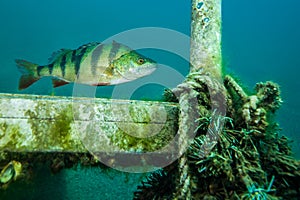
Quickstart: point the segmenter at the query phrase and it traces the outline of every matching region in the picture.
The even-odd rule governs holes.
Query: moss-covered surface
[[[14,113],[6,112],[9,116],[2,119],[0,126],[0,141],[3,142],[3,138],[7,137],[7,142],[0,154],[0,169],[12,160],[20,161],[23,166],[23,178],[30,178],[34,173],[34,169],[41,165],[49,166],[54,174],[62,169],[71,167],[79,163],[84,165],[104,167],[93,154],[87,153],[75,153],[78,152],[87,152],[80,139],[86,136],[81,132],[78,136],[74,131],[86,131],[85,126],[81,127],[79,125],[91,125],[91,130],[101,146],[109,143],[117,147],[115,153],[121,153],[149,151],[159,150],[173,138],[172,133],[176,133],[176,118],[178,110],[176,105],[164,103],[148,102],[141,103],[136,101],[100,100],[96,100],[90,104],[90,99],[83,99],[88,104],[81,104],[81,98],[76,105],[81,105],[78,111],[82,112],[83,116],[79,116],[74,103],[70,105],[70,100],[61,102],[60,98],[52,98],[33,96],[32,99],[27,96],[22,96],[18,97],[8,95],[8,100],[4,97],[5,104],[18,104],[15,108]],[[97,137],[99,127],[101,130],[102,137]],[[134,137],[133,132],[138,133],[141,138]],[[80,121],[74,121],[74,111],[77,112],[75,119]],[[158,131],[153,135],[153,127]],[[95,144],[95,140],[91,139],[91,145]],[[22,103],[23,97],[27,104]],[[100,106],[95,107],[98,101]],[[92,120],[94,119],[101,120],[98,122]],[[117,130],[115,134],[113,130]],[[58,104],[56,100],[60,101]]]
[[[21,151],[26,149],[22,146],[22,142],[25,140],[25,136],[20,133],[20,127],[17,125],[9,124],[6,122],[1,122],[0,125],[0,139],[1,143],[0,145],[3,150],[17,149]]]
[[[133,122],[137,123],[142,122],[147,124],[151,122],[152,119],[150,114],[145,107],[143,107],[129,106],[129,114]]]
[[[32,133],[35,138],[36,142],[34,144],[33,149],[37,151],[45,149],[60,150],[68,151],[69,150],[74,150],[77,142],[72,139],[71,125],[74,119],[73,114],[72,105],[67,105],[65,108],[58,111],[51,107],[51,104],[46,104],[42,102],[38,102],[34,110],[29,110],[24,114],[29,117],[28,122],[31,126]],[[51,118],[45,119],[41,119],[42,115],[53,117],[51,120]],[[80,147],[79,145],[76,146]]]
[[[152,152],[160,149],[169,143],[169,141],[174,137],[171,135],[166,135],[164,130],[163,130],[159,133],[151,137],[140,138],[132,136],[125,132],[121,129],[117,129],[119,130],[114,134],[110,136],[110,142],[115,145],[122,150],[126,151],[131,150],[134,152],[136,151],[139,152]]]

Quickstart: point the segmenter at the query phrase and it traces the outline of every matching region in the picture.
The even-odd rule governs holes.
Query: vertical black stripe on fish
[[[52,63],[48,65],[49,74],[51,75],[53,71],[53,68],[54,64]]]
[[[75,73],[78,77],[79,70],[80,68],[80,64],[85,53],[88,47],[89,46],[84,46],[84,47],[77,50],[78,52],[77,54],[76,52],[75,65]]]
[[[74,63],[76,59],[76,50],[73,50],[71,60],[72,63]]]
[[[61,70],[62,74],[62,78],[63,77],[65,76],[65,72],[66,62],[67,54],[68,53],[64,54],[61,60],[60,65]]]
[[[98,62],[99,59],[102,53],[103,49],[103,44],[102,44],[98,46],[93,50],[93,52],[91,58],[91,70],[93,75],[96,75],[96,70]]]
[[[38,66],[37,69],[37,75],[40,76],[42,74],[40,74],[42,69],[46,66]]]
[[[120,44],[116,42],[113,42],[112,45],[112,47],[110,51],[108,59],[109,63],[111,63],[114,59],[117,53],[120,48]]]

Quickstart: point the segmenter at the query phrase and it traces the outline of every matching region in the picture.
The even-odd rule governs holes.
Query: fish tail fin
[[[27,61],[25,60],[17,59],[15,60],[19,70],[22,74],[19,80],[19,90],[22,90],[28,87],[41,78],[36,73],[38,65]]]

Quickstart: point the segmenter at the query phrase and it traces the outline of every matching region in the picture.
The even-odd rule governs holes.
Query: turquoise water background
[[[223,56],[229,71],[231,71],[238,75],[242,81],[247,86],[252,89],[257,82],[271,80],[277,83],[281,86],[282,97],[284,102],[282,107],[278,110],[277,115],[280,124],[283,129],[282,133],[294,140],[293,146],[296,156],[300,158],[300,136],[299,132],[300,126],[300,83],[299,79],[300,69],[300,26],[300,14],[298,10],[300,2],[292,0],[282,1],[259,0],[247,1],[231,0],[233,1],[223,1],[223,29],[222,33],[223,37]]]
[[[72,84],[52,90],[50,79],[45,78],[24,91],[17,91],[20,74],[14,63],[14,59],[21,58],[41,64],[45,64],[52,52],[62,48],[76,48],[83,44],[95,41],[102,41],[115,34],[131,29],[143,27],[160,27],[172,29],[190,35],[190,1],[178,1],[162,0],[145,1],[131,0],[125,1],[117,0],[111,1],[89,0],[82,1],[78,0],[30,0],[26,1],[16,0],[0,0],[0,93],[21,93],[51,95],[72,95]],[[236,74],[251,90],[257,82],[271,80],[278,83],[281,87],[284,104],[276,115],[283,129],[282,133],[294,140],[293,146],[297,157],[300,157],[300,135],[298,134],[300,118],[299,90],[300,86],[299,76],[300,68],[300,26],[299,1],[293,0],[280,1],[276,0],[256,0],[250,1],[232,0],[223,2],[223,16],[222,43],[224,63],[228,72]],[[21,190],[19,192],[31,194],[32,198],[47,199],[67,198],[72,199],[97,199],[98,195],[106,193],[105,199],[129,199],[135,185],[131,180],[138,179],[137,175],[125,175],[129,181],[125,182],[123,177],[118,180],[104,178],[94,170],[87,169],[81,173],[65,171],[55,177],[49,176],[44,176],[41,184],[35,184],[32,190],[25,192]],[[143,54],[159,62],[170,66],[177,70],[185,76],[188,71],[188,63],[172,53],[152,49],[143,51]],[[160,99],[163,88],[157,85],[146,85],[135,93],[134,99]],[[112,86],[97,89],[96,97],[108,97],[114,88]],[[56,191],[55,184],[65,184],[69,187]],[[61,194],[69,190],[68,197]],[[99,177],[99,182],[92,177]],[[113,178],[117,172],[112,172]],[[128,191],[123,190],[128,185]],[[107,179],[112,181],[102,181]],[[73,193],[69,191],[77,191]]]

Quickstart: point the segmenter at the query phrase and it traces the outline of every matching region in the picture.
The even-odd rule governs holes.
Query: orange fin
[[[52,80],[52,84],[54,88],[68,84],[70,83],[68,82],[60,79],[54,78]]]
[[[19,90],[21,90],[25,89],[31,85],[35,82],[39,80],[41,78],[37,77],[36,77],[31,74],[25,74],[21,76],[19,82]]]

